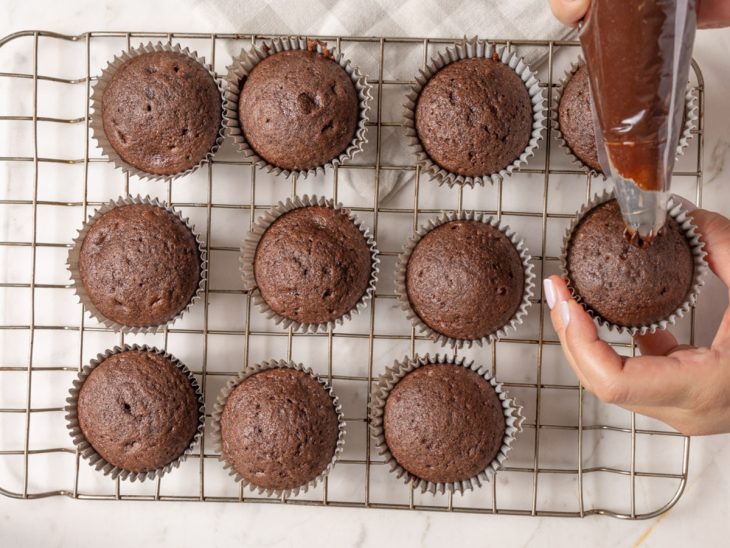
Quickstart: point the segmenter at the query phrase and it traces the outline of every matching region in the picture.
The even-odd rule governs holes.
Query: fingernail
[[[563,328],[567,328],[569,324],[570,320],[569,301],[563,301],[560,303],[560,307],[561,319],[563,324]]]
[[[681,203],[682,207],[686,213],[690,213],[696,210],[697,206],[693,203],[687,199],[681,196],[676,194],[672,194],[672,200],[676,203]]]
[[[544,296],[546,301],[551,311],[554,307],[556,302],[556,296],[554,286],[552,280],[548,279],[543,279]]]

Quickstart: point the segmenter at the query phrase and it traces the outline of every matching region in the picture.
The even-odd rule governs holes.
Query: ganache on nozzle
[[[644,191],[631,181],[624,179],[614,179],[615,193],[626,227],[626,236],[629,241],[639,246],[649,245],[665,224],[670,193],[665,191]]]

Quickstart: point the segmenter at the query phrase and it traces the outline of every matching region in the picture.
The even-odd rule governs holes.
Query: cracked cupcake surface
[[[462,366],[449,364],[430,364],[415,369],[398,381],[387,397],[383,418],[384,436],[388,448],[399,465],[418,478],[436,483],[448,483],[468,480],[486,469],[496,456],[502,445],[506,428],[505,416],[499,397],[489,381],[475,372]]]
[[[105,135],[114,149],[125,162],[142,171],[158,175],[172,175],[183,172],[197,165],[215,145],[222,119],[222,101],[216,81],[206,68],[193,58],[181,53],[165,51],[144,53],[125,61],[113,75],[102,96],[102,121]]]
[[[242,84],[238,107],[239,118],[245,138],[253,150],[268,163],[287,170],[308,170],[324,165],[345,151],[355,137],[359,114],[358,96],[352,79],[342,67],[329,57],[321,53],[305,50],[292,50],[277,53],[265,58],[255,66]]]
[[[624,235],[625,226],[617,201],[613,199],[588,211],[579,222],[569,239],[566,261],[569,283],[585,305],[596,314],[614,325],[633,327],[652,324],[665,319],[684,303],[692,289],[694,278],[694,259],[692,250],[685,234],[675,219],[668,217],[665,225],[651,244],[641,247],[629,243]]]
[[[132,204],[113,208],[94,221],[84,238],[79,256],[79,273],[86,294],[101,315],[118,324],[129,327],[144,327],[162,325],[173,319],[187,307],[198,289],[201,273],[201,260],[196,239],[191,230],[177,217],[161,207],[145,204]]]
[[[228,396],[220,420],[222,456],[242,478],[258,488],[276,490],[286,490],[300,487],[317,478],[326,468],[335,454],[338,437],[338,416],[332,398],[326,389],[313,376],[298,370],[286,368],[274,368],[258,372],[244,379]]]
[[[294,209],[282,215],[267,228],[259,241],[254,258],[254,273],[258,289],[266,304],[276,313],[283,317],[296,322],[318,324],[336,320],[354,308],[368,289],[372,268],[371,250],[364,235],[344,211],[322,206],[311,206]]]
[[[525,279],[524,265],[517,250],[507,236],[497,228],[479,221],[460,220],[448,222],[438,226],[423,236],[411,252],[406,269],[406,294],[413,310],[426,325],[436,332],[455,339],[474,340],[490,335],[510,322],[519,309],[523,298]]]
[[[111,355],[93,369],[80,388],[77,405],[78,422],[83,435],[97,453],[113,466],[135,473],[151,472],[163,468],[180,457],[193,441],[199,425],[198,399],[190,380],[170,359],[155,352],[131,350]]]
[[[415,113],[415,124],[419,140],[430,159],[449,172],[466,177],[487,176],[498,172],[513,163],[528,146],[531,134],[533,117],[531,100],[527,88],[519,76],[508,66],[498,60],[481,58],[469,58],[449,64],[434,75],[425,85],[419,96]]]

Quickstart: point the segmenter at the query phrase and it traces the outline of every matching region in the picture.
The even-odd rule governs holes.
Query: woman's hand
[[[697,0],[698,24],[699,28],[714,28],[730,26],[730,0]],[[576,26],[580,20],[584,17],[590,5],[590,0],[549,0],[553,13],[560,21],[569,26]]]
[[[726,311],[711,348],[697,348],[678,344],[674,336],[666,331],[636,337],[642,357],[621,357],[606,343],[598,338],[597,329],[592,319],[582,306],[570,298],[570,293],[564,281],[559,276],[552,276],[544,281],[544,294],[551,311],[551,319],[568,360],[584,387],[603,401],[617,404],[631,411],[652,417],[668,424],[686,435],[700,435],[730,432],[730,308]],[[730,289],[730,220],[718,214],[703,210],[694,210],[692,216],[706,245],[709,266],[726,286]]]

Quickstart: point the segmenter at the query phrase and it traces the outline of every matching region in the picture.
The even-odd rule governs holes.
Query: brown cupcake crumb
[[[288,319],[302,323],[323,323],[337,319],[353,309],[366,292],[369,285],[372,266],[371,251],[363,234],[344,211],[322,206],[300,207],[279,217],[265,232],[261,238],[255,253],[254,268],[256,283],[263,299],[274,312]]]
[[[434,75],[423,88],[418,99],[415,115],[416,130],[424,149],[432,160],[447,171],[467,177],[487,176],[498,172],[517,160],[529,144],[533,119],[531,99],[524,83],[516,73],[502,62],[483,58],[471,58],[454,62],[446,66]]]
[[[114,208],[105,213],[93,223],[83,241],[79,257],[79,272],[85,292],[98,311],[106,318],[121,325],[131,327],[144,327],[164,324],[182,312],[194,296],[200,280],[200,256],[195,236],[181,220],[161,207],[145,204],[133,204]]]
[[[385,439],[388,448],[399,465],[418,478],[436,483],[464,481],[484,471],[496,456],[503,442],[506,426],[504,414],[499,396],[489,382],[477,373],[461,366],[448,364],[430,364],[418,368],[404,376],[389,393],[385,406],[383,419]]]
[[[599,316],[616,325],[628,327],[635,327],[652,324],[665,319],[684,303],[691,291],[694,278],[694,263],[692,251],[685,235],[676,221],[668,216],[665,226],[650,246],[640,247],[630,244],[624,236],[625,227],[617,201],[613,199],[589,211],[578,224],[570,238],[567,251],[567,267],[570,283],[585,304]]]
[[[199,421],[198,400],[190,381],[168,358],[154,352],[133,350],[115,354],[107,358],[91,371],[81,387],[77,405],[78,421],[83,435],[97,453],[114,466],[130,472],[141,473],[159,470],[179,458],[190,445],[198,429]]]
[[[338,437],[338,418],[332,399],[324,387],[312,376],[302,371],[286,368],[275,368],[258,372],[243,380],[229,395],[222,413],[220,422],[223,457],[239,475],[256,487],[275,490],[295,489],[313,480],[323,472],[334,456]]]
[[[560,130],[569,148],[582,162],[599,173],[603,172],[598,159],[593,117],[591,106],[591,94],[587,68],[585,64],[581,64],[565,85],[559,104],[559,120]]]
[[[172,175],[183,172],[197,165],[213,147],[217,139],[222,119],[221,95],[215,80],[204,66],[185,54],[166,51],[145,53],[134,57],[123,63],[113,75],[102,96],[102,121],[105,134],[111,145],[124,161],[142,171],[158,175]]]
[[[289,170],[308,170],[324,165],[346,150],[355,136],[359,114],[358,96],[351,78],[344,69],[327,55],[308,50],[291,50],[273,54],[256,65],[243,83],[238,105],[239,117],[244,135],[251,148],[268,163]]]
[[[519,254],[507,236],[498,229],[479,221],[451,221],[436,227],[421,238],[411,253],[406,270],[406,292],[412,308],[423,322],[434,331],[455,339],[475,340],[490,335],[510,322],[522,303],[524,288],[524,267]]]

